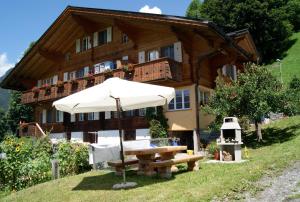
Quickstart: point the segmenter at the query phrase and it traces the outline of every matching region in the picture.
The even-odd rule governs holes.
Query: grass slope
[[[2,198],[2,201],[70,201],[74,202],[79,201],[181,201],[208,201],[215,197],[225,197],[231,200],[238,199],[243,191],[248,191],[254,193],[261,188],[253,183],[266,174],[271,175],[277,174],[283,169],[296,160],[300,160],[300,115],[275,122],[264,128],[263,133],[268,142],[261,145],[257,144],[249,145],[249,150],[250,158],[248,162],[241,164],[209,164],[201,163],[201,170],[194,172],[188,172],[182,171],[174,175],[172,179],[168,180],[160,179],[156,177],[144,177],[135,175],[133,172],[128,172],[128,181],[134,181],[138,183],[138,187],[130,190],[121,190],[115,191],[111,189],[112,185],[121,181],[121,177],[116,177],[113,173],[102,171],[93,171],[83,174],[69,177],[45,183],[14,193]],[[244,139],[248,142],[251,138],[250,136]]]
[[[294,44],[290,47],[286,54],[286,55],[282,60],[282,74],[283,82],[287,84],[295,75],[299,77],[300,77],[300,32],[294,34],[291,38],[291,40]],[[276,62],[269,66],[274,74],[280,79],[280,73],[279,64],[280,63]]]

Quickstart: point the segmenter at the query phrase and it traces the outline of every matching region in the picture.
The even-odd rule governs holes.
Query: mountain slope
[[[7,110],[8,106],[9,99],[10,95],[10,91],[6,89],[0,88],[0,108],[5,109],[3,110]],[[0,82],[2,82],[2,81],[5,77],[11,70],[12,69],[8,70],[1,78],[0,76]]]
[[[289,48],[289,49],[286,54],[286,55],[282,60],[282,75],[283,81],[286,85],[294,76],[296,76],[300,79],[300,32],[297,32],[299,33],[295,33],[291,38],[291,41],[295,43]],[[280,73],[279,62],[276,62],[269,66],[272,72],[280,79]]]

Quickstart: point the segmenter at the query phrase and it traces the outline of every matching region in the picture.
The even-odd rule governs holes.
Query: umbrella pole
[[[121,124],[121,111],[120,100],[118,97],[116,100],[117,110],[118,118],[118,122],[119,133],[120,141],[120,146],[121,150],[120,153],[122,164],[122,168],[123,168],[122,172],[123,178],[123,183],[126,183],[125,165],[124,159],[123,142],[123,138]]]

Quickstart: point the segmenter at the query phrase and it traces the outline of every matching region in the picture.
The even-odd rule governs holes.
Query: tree
[[[216,115],[217,119],[216,121],[221,121],[223,117],[228,116],[246,117],[254,121],[258,141],[262,141],[261,124],[262,117],[267,117],[270,112],[279,112],[283,111],[284,99],[282,86],[278,79],[271,74],[269,70],[266,67],[250,64],[245,64],[245,71],[240,73],[239,74],[237,80],[229,83],[221,78],[217,78],[216,83],[216,88],[214,94],[205,110],[210,113]]]
[[[286,7],[287,9],[287,13],[288,13],[290,17],[289,18],[291,23],[293,24],[294,28],[295,31],[299,31],[300,29],[300,0],[289,0]]]
[[[20,122],[21,121],[27,122],[31,122],[33,119],[32,114],[33,116],[33,111],[31,107],[23,104],[21,102],[21,92],[16,91],[12,91],[9,103],[9,107],[6,116],[8,129],[13,133],[15,133],[17,129]]]
[[[192,0],[192,1],[189,6],[186,12],[186,16],[190,17],[191,18],[199,19],[201,18],[201,14],[200,12],[201,8],[201,4],[200,0]]]
[[[286,104],[285,102],[284,105],[285,113],[289,115],[293,115],[300,114],[300,80],[299,78],[295,76],[290,82],[285,94],[284,93],[285,100],[287,100]]]
[[[291,8],[291,6],[287,7],[287,2],[292,0],[278,0],[274,1],[266,0],[247,0],[243,1],[237,0],[204,0],[200,8],[198,7],[200,14],[199,18],[205,18],[211,20],[219,26],[223,28],[225,32],[230,32],[246,28],[250,31],[258,50],[262,56],[263,62],[269,62],[281,56],[289,44],[289,38],[292,34],[293,26],[291,22],[294,15],[295,21],[299,20],[294,12]],[[189,7],[187,13],[187,17],[199,17],[193,14],[197,12]],[[192,0],[191,6],[196,3]]]
[[[2,141],[4,137],[7,132],[7,125],[5,113],[3,109],[1,107],[0,110],[0,141]]]

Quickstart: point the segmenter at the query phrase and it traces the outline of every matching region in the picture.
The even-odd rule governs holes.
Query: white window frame
[[[143,108],[139,109],[139,116],[144,117],[146,114],[146,108]]]
[[[191,97],[190,90],[188,89],[179,89],[175,91],[177,92],[175,93],[180,92],[181,92],[182,100],[182,108],[178,109],[177,110],[177,105],[176,94],[175,96],[173,100],[174,100],[174,109],[170,109],[168,104],[168,111],[176,111],[183,110],[187,110],[191,109]],[[189,95],[189,105],[188,109],[186,106],[185,108],[185,101],[184,92],[187,91],[188,91]]]

